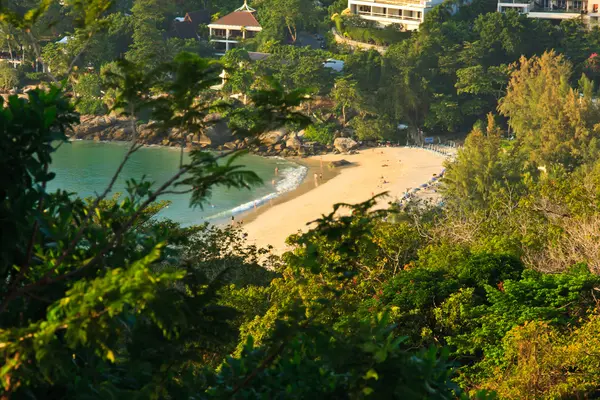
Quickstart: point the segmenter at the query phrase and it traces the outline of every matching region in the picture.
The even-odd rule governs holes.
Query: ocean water
[[[239,159],[239,163],[258,174],[263,179],[263,185],[248,190],[229,189],[222,187],[215,188],[207,206],[202,209],[189,207],[190,195],[169,194],[158,199],[171,201],[169,207],[161,211],[158,217],[164,217],[186,225],[197,224],[207,221],[214,223],[221,223],[231,219],[231,216],[253,208],[297,187],[306,178],[307,168],[280,158],[267,158],[251,155],[245,155]],[[81,197],[93,196],[104,191],[109,182],[128,149],[127,143],[101,143],[89,141],[74,141],[62,145],[54,155],[51,170],[56,173],[56,178],[47,185],[49,190],[63,189],[75,193]],[[158,147],[144,147],[134,154],[124,168],[112,191],[111,195],[117,192],[125,193],[126,181],[131,178],[138,180],[144,176],[157,187],[169,179],[178,169],[180,153],[178,149]],[[280,172],[275,176],[276,166]]]

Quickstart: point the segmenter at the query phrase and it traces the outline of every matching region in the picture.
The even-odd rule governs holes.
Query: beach
[[[292,193],[283,201],[276,204],[263,206],[254,218],[245,219],[244,228],[248,236],[249,243],[260,247],[273,246],[275,254],[280,254],[288,250],[284,240],[292,234],[309,229],[308,223],[317,219],[324,214],[330,214],[335,203],[348,203],[353,204],[366,201],[374,195],[388,191],[388,198],[380,199],[375,208],[388,208],[390,202],[399,200],[408,189],[415,188],[429,181],[433,175],[441,173],[445,156],[426,149],[398,147],[379,147],[363,150],[351,155],[332,154],[310,157],[306,161],[311,167],[304,185],[310,189]],[[352,164],[346,167],[336,168],[336,175],[327,171],[330,162],[344,160]],[[319,180],[321,160],[323,164],[323,171],[330,179]],[[314,177],[317,172],[316,183]]]

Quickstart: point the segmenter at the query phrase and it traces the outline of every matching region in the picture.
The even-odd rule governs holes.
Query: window
[[[226,37],[226,30],[224,29],[213,29],[213,36],[220,37]]]
[[[371,11],[371,7],[369,6],[361,6],[363,5],[359,6],[359,12],[363,12],[370,13]]]
[[[243,34],[241,30],[230,30],[230,37],[233,38],[239,38],[243,37]]]

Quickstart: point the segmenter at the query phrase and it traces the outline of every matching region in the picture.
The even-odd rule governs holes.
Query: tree
[[[357,88],[356,82],[345,77],[336,79],[334,86],[331,92],[331,96],[336,102],[339,108],[341,106],[343,121],[343,125],[345,126],[347,121],[346,116],[346,108],[356,108],[360,103],[360,99]]]
[[[301,88],[310,89],[319,93],[328,93],[333,84],[334,76],[332,70],[323,66],[329,55],[320,50],[313,50],[308,47],[302,48],[291,46],[278,46],[274,50],[271,56],[266,59],[257,62],[257,70],[259,75],[264,76],[272,76],[288,90],[293,90]]]
[[[458,94],[466,93],[478,96],[493,96],[496,101],[505,93],[505,88],[508,82],[508,68],[506,65],[494,66],[489,67],[487,71],[480,65],[457,70],[457,81],[455,85],[457,89]]]
[[[515,133],[523,151],[530,154],[530,160],[542,166],[558,162],[570,170],[583,162],[591,139],[597,134],[594,124],[598,117],[598,108],[588,92],[582,95],[569,85],[572,71],[572,66],[564,57],[553,52],[546,52],[541,57],[521,58],[519,66],[511,75],[506,97],[500,100],[499,111],[509,119],[508,123]]]
[[[235,48],[230,50],[223,56],[221,61],[226,69],[225,70],[227,76],[224,89],[230,93],[235,94],[243,94],[243,101],[245,105],[247,102],[247,95],[255,81],[256,76],[256,72],[251,62],[248,52],[244,49],[239,48]]]
[[[41,55],[42,60],[47,67],[50,73],[57,77],[64,77],[69,70],[70,61],[70,57],[67,51],[66,45],[62,43],[49,43],[43,47]]]
[[[167,49],[163,40],[165,31],[164,25],[166,16],[169,12],[172,3],[164,0],[136,0],[132,9],[133,27],[133,43],[127,54],[127,58],[133,62],[145,66],[146,70],[151,70],[161,63],[168,60],[169,49]]]
[[[287,35],[295,43],[298,36],[298,31],[309,26],[314,25],[315,9],[315,3],[310,1],[294,0],[264,0],[256,5],[259,8],[258,15],[264,30],[260,33],[261,40],[276,39],[284,42]],[[282,28],[286,30],[282,32]]]
[[[379,117],[357,117],[352,120],[350,124],[354,130],[357,139],[363,141],[369,141],[392,140],[397,139],[395,136],[397,129],[394,124],[384,117]]]
[[[80,76],[77,81],[73,86],[74,93],[78,100],[76,107],[77,111],[83,114],[99,115],[104,114],[106,110],[102,98],[102,94],[101,85],[102,83],[100,75],[95,73],[88,73]]]

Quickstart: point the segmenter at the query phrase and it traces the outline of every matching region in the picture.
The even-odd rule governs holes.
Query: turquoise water
[[[251,190],[228,189],[221,187],[215,188],[209,205],[202,209],[189,207],[190,195],[166,195],[160,199],[172,201],[170,206],[162,211],[159,215],[187,225],[209,221],[217,223],[230,219],[232,215],[253,208],[255,203],[259,205],[285,192],[292,190],[299,185],[306,175],[306,168],[282,159],[266,158],[246,154],[238,162],[258,174],[263,180],[264,184]],[[103,192],[128,149],[128,145],[124,143],[102,143],[87,141],[75,141],[62,145],[54,155],[51,170],[56,173],[56,178],[48,184],[50,190],[61,189],[76,193],[80,197],[92,196]],[[180,150],[160,147],[144,147],[134,154],[126,165],[112,192],[125,193],[126,181],[131,178],[138,180],[144,175],[157,187],[169,179],[178,170]],[[279,170],[278,176],[274,176],[276,166]]]

